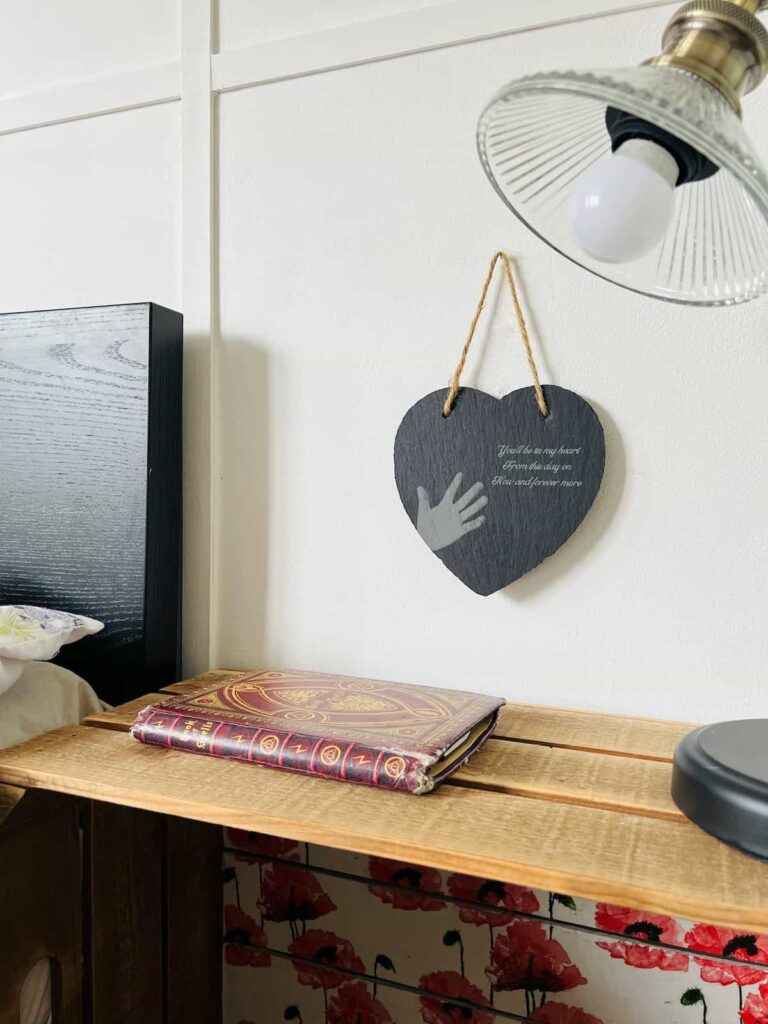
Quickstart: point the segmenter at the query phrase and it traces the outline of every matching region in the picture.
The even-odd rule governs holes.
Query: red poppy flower
[[[373,880],[390,883],[386,886],[369,885],[369,891],[383,901],[396,909],[407,910],[436,911],[445,908],[445,903],[430,896],[425,893],[439,893],[441,889],[441,875],[437,870],[372,856],[369,860],[369,875]]]
[[[452,874],[447,880],[447,886],[451,895],[458,899],[487,905],[496,909],[483,910],[477,907],[461,906],[459,913],[460,920],[466,923],[478,925],[486,925],[495,928],[510,924],[516,919],[515,911],[531,914],[539,910],[540,906],[538,899],[532,891],[515,885],[459,874]]]
[[[254,855],[256,859],[270,859],[285,857],[294,854],[288,859],[298,859],[297,848],[299,844],[295,841],[260,833],[231,828],[226,828],[227,842],[234,848]]]
[[[548,1003],[536,1009],[532,1015],[532,1020],[543,1022],[547,1024],[603,1024],[597,1018],[581,1009],[557,1003]]]
[[[392,1019],[388,1011],[380,1001],[372,997],[365,982],[352,982],[342,985],[329,1001],[326,1020],[330,1024],[389,1024],[393,1024]]]
[[[422,976],[419,981],[419,987],[436,995],[420,996],[421,1016],[425,1024],[494,1024],[495,1016],[480,1009],[471,1010],[468,1006],[458,1005],[452,1001],[457,999],[482,1007],[491,1005],[480,989],[470,982],[458,972],[450,971],[439,971]]]
[[[532,921],[516,921],[496,938],[492,951],[492,966],[485,969],[496,991],[525,989],[529,991],[558,992],[588,983],[560,943],[548,938],[544,928],[540,923]]]
[[[265,919],[274,922],[315,920],[337,909],[335,904],[325,892],[315,876],[302,867],[276,862],[264,872],[262,887],[262,896],[259,904]]]
[[[697,923],[685,936],[685,942],[689,949],[718,956],[724,956],[737,961],[768,963],[768,937],[740,932],[735,930]],[[724,985],[736,984],[742,986],[757,984],[767,978],[766,971],[755,967],[742,967],[704,958],[694,957],[695,962],[699,965],[701,979],[706,982]]]
[[[641,942],[597,942],[597,946],[609,952],[612,958],[621,959],[629,966],[646,969],[657,968],[666,971],[688,971],[689,959],[686,954],[642,944],[642,941],[678,945],[682,943],[681,929],[677,922],[670,917],[598,902],[596,907],[595,924],[603,930],[633,937]]]
[[[758,992],[749,995],[740,1014],[742,1024],[768,1024],[768,981],[759,987]]]
[[[235,905],[227,905],[224,912],[225,930],[225,958],[227,963],[234,966],[270,967],[271,959],[269,953],[251,947],[267,945],[267,937],[256,921]]]
[[[364,973],[365,969],[364,963],[357,955],[351,943],[329,931],[312,929],[291,942],[287,950],[294,956],[310,962],[291,961],[297,971],[299,982],[314,988],[335,989],[348,980],[347,975],[333,971],[332,967],[338,967],[350,972]]]

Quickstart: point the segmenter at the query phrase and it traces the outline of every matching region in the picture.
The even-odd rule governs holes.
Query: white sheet
[[[20,677],[9,690],[0,695],[0,748],[12,745],[65,725],[78,723],[86,715],[102,710],[103,705],[91,687],[82,679],[70,671],[47,662],[29,662]],[[41,960],[35,964],[26,979],[22,991],[20,1024],[51,1024],[51,990],[50,967],[48,960]]]
[[[75,724],[88,714],[101,710],[102,704],[91,687],[82,679],[68,670],[48,662],[29,662],[17,682],[6,692],[0,695],[0,748],[15,744],[61,726]]]

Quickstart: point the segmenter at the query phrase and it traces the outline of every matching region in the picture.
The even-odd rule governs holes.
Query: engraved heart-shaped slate
[[[550,384],[543,389],[550,415],[544,418],[538,408],[533,387],[521,388],[499,399],[472,388],[461,388],[448,418],[443,416],[446,388],[424,397],[407,412],[397,432],[394,455],[396,484],[405,510],[428,546],[464,584],[480,595],[490,595],[524,575],[563,545],[584,519],[600,487],[606,458],[603,429],[593,408],[576,393]]]

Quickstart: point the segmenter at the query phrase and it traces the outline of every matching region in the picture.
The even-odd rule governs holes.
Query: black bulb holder
[[[643,139],[653,142],[662,147],[673,157],[678,167],[678,175],[676,186],[691,182],[706,180],[718,171],[718,166],[690,145],[663,129],[652,123],[634,115],[612,107],[607,107],[605,116],[606,126],[611,139],[611,146],[614,153],[626,142],[633,139]]]

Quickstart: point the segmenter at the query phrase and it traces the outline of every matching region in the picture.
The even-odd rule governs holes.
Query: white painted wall
[[[319,3],[308,0],[264,0],[257,4],[244,0],[233,0],[220,5],[220,47],[223,52],[276,40],[296,37],[315,32],[338,28],[430,7],[445,7],[445,0],[364,0],[323,0]]]
[[[765,608],[768,604],[767,478],[762,463],[768,452],[766,300],[736,310],[691,311],[623,293],[560,259],[518,225],[486,183],[474,151],[474,122],[487,97],[507,79],[548,66],[633,64],[652,53],[669,8],[605,13],[642,4],[557,0],[547,5],[490,0],[253,3],[221,0],[220,22],[208,37],[208,0],[184,0],[181,12],[157,5],[179,44],[173,51],[140,34],[90,85],[56,90],[20,95],[18,69],[0,88],[0,133],[14,124],[85,119],[0,137],[0,221],[4,230],[0,309],[151,298],[193,311],[188,378],[187,654],[190,670],[209,663],[310,668],[484,689],[529,701],[693,719],[767,713]],[[609,455],[603,489],[589,518],[564,549],[503,593],[483,599],[464,589],[423,545],[400,507],[392,476],[392,442],[408,405],[449,378],[491,253],[501,246],[519,258],[543,379],[579,391],[598,407],[606,429]],[[486,318],[465,381],[497,394],[529,382],[507,298],[502,293],[494,318]],[[767,157],[768,89],[747,100],[747,125]],[[108,18],[98,18],[67,39],[82,50],[82,79]],[[68,6],[38,1],[26,5],[22,26],[34,33],[36,17],[63,18]],[[222,93],[209,123],[208,84]],[[218,34],[220,50],[208,67],[207,53]],[[96,117],[87,115],[126,106],[138,109]],[[60,80],[62,63],[52,60],[52,80]]]
[[[148,67],[175,59],[178,49],[179,16],[175,0],[76,0],[24,0],[3,4],[0,38],[0,96],[23,95],[30,92]]]
[[[0,136],[0,221],[3,243],[0,247],[0,309],[4,311],[153,300],[175,308],[180,304],[179,213],[179,112],[173,105],[165,105]]]

